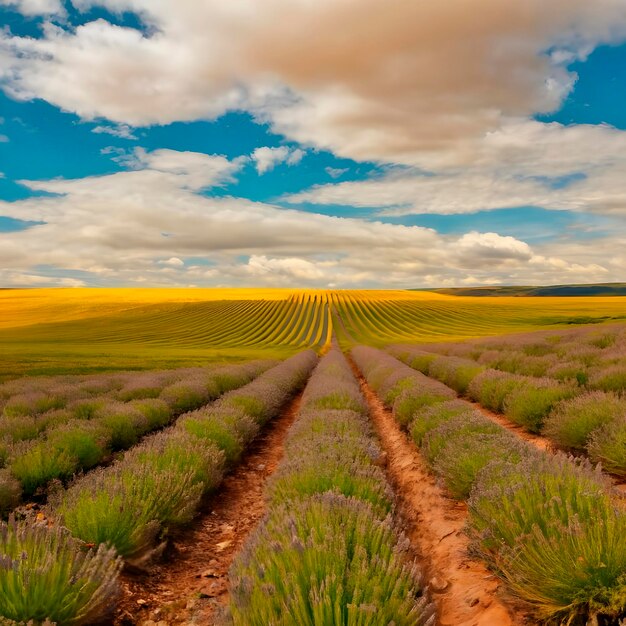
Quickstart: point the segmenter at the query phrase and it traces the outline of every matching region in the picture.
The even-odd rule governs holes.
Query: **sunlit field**
[[[70,290],[2,290],[0,344],[0,517],[0,552],[11,566],[0,571],[0,616],[7,624],[70,625],[145,623],[154,610],[175,624],[185,610],[208,623],[250,624],[407,624],[468,623],[487,618],[502,626],[523,624],[615,624],[624,616],[626,505],[626,297],[461,297],[422,291],[228,290]],[[412,516],[397,516],[398,503]],[[171,600],[181,595],[201,604]],[[136,592],[152,600],[138,604]]]
[[[231,361],[245,358],[286,356],[303,347],[322,349],[334,333],[343,347],[362,342],[377,345],[402,342],[448,341],[559,326],[619,320],[626,318],[626,297],[575,298],[457,297],[428,292],[396,291],[315,291],[276,289],[46,289],[42,290],[0,290],[0,368],[2,378],[25,374],[46,374],[201,365],[208,361]]]

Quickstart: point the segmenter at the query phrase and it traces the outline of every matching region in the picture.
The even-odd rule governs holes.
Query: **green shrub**
[[[5,466],[9,457],[10,457],[13,446],[11,442],[6,439],[2,439],[0,442],[0,468],[6,467]]]
[[[626,401],[619,398],[615,395],[596,391],[559,402],[554,408],[545,422],[543,433],[563,449],[580,452],[584,451],[591,434],[597,428],[621,416],[626,416]]]
[[[141,413],[147,419],[147,431],[151,431],[165,426],[171,421],[172,417],[169,407],[163,400],[155,398],[146,398],[129,402],[129,406]]]
[[[129,559],[146,555],[150,552],[161,527],[154,505],[159,494],[154,490],[159,478],[135,466],[132,471],[118,466],[104,470],[97,470],[85,476],[66,491],[52,498],[53,509],[74,536],[88,543],[96,545],[103,544],[115,548],[120,555]],[[163,483],[162,493],[166,494],[169,488],[179,491],[178,476],[169,476]],[[197,488],[192,496],[199,497]],[[169,502],[164,505],[169,510]]]
[[[608,483],[585,463],[576,464],[566,457],[549,457],[538,454],[516,465],[496,463],[488,465],[479,475],[469,501],[470,524],[476,549],[490,562],[514,594],[532,605],[540,618],[554,620],[560,623],[598,623],[598,616],[608,616],[607,624],[623,613],[626,596],[626,517],[623,510],[616,510],[607,489]]]
[[[94,422],[75,420],[64,425],[48,433],[47,442],[52,455],[60,451],[76,461],[76,468],[87,469],[103,461],[108,452],[108,445],[109,434],[107,429],[104,425]]]
[[[14,442],[31,440],[37,438],[41,431],[40,424],[36,418],[29,416],[16,416],[14,417],[3,417],[0,421],[0,439]]]
[[[334,392],[329,394],[322,398],[319,398],[309,404],[311,409],[327,410],[343,410],[359,412],[363,412],[363,404],[361,400],[353,397],[347,393]]]
[[[504,412],[513,422],[522,426],[531,432],[536,433],[541,431],[545,418],[559,401],[570,398],[576,393],[572,387],[562,385],[548,379],[537,379],[533,381],[527,380],[510,391],[504,401]]]
[[[67,409],[73,414],[74,418],[84,420],[89,420],[95,417],[100,409],[104,407],[106,403],[106,400],[99,398],[90,398],[84,399],[76,400],[68,404]]]
[[[504,407],[504,402],[506,398],[515,388],[519,386],[524,379],[519,376],[490,369],[488,369],[479,374],[473,379],[468,388],[468,396],[473,400],[479,403],[484,407],[495,412],[502,412]]]
[[[266,407],[262,400],[252,395],[238,394],[234,394],[227,397],[220,403],[220,407],[241,412],[254,418],[257,422],[261,424],[265,422],[268,416],[266,414]]]
[[[3,410],[5,416],[12,417],[35,415],[41,414],[51,410],[64,408],[66,400],[63,396],[55,394],[35,393],[17,394],[8,399]]]
[[[426,353],[416,354],[414,353],[409,355],[406,359],[400,359],[405,362],[411,367],[425,374],[428,374],[431,363],[437,358],[437,354]]]
[[[97,420],[109,430],[109,444],[112,450],[124,450],[129,448],[137,443],[140,437],[148,431],[149,425],[148,419],[139,411],[135,407],[120,403],[110,403],[104,407],[97,413]]]
[[[598,368],[589,374],[589,388],[596,389],[603,391],[621,393],[626,391],[626,365],[622,364],[617,364],[610,366],[606,366]]]
[[[395,419],[401,426],[406,427],[420,411],[427,407],[450,400],[455,394],[450,390],[450,394],[441,393],[427,389],[421,390],[418,389],[406,391],[397,398],[393,405],[393,414]]]
[[[593,431],[587,449],[590,457],[594,462],[601,463],[605,470],[611,473],[622,477],[626,477],[626,415],[608,423]]]
[[[245,447],[258,433],[259,428],[253,418],[238,411],[216,411],[204,414],[200,413],[196,416],[192,414],[180,421],[180,427],[184,428],[186,432],[201,440],[213,443],[225,454],[226,464],[233,465],[240,459]]]
[[[433,429],[454,417],[461,415],[469,416],[476,413],[470,404],[462,400],[452,400],[434,404],[416,412],[414,418],[409,427],[409,431],[413,440],[418,447],[421,447],[425,435]]]
[[[433,464],[433,469],[438,476],[442,477],[446,486],[455,499],[467,499],[478,474],[488,463],[498,460],[507,460],[513,463],[521,461],[527,453],[527,448],[516,440],[514,436],[503,430],[496,434],[470,433],[462,429],[453,433],[448,434],[448,440],[437,455]]]
[[[439,356],[431,362],[428,372],[429,375],[437,379],[452,388],[460,394],[465,394],[472,380],[480,373],[485,370],[484,366],[478,364],[469,360],[456,357]]]
[[[447,444],[451,437],[458,437],[471,439],[477,435],[482,434],[489,434],[496,435],[502,433],[502,428],[485,418],[479,414],[474,413],[469,415],[465,414],[460,414],[439,425],[424,436],[421,449],[425,459],[429,464],[433,464]]]
[[[173,471],[185,475],[189,473],[193,476],[193,484],[202,483],[204,493],[214,489],[221,481],[223,476],[224,452],[209,443],[202,441],[183,430],[174,430],[153,436],[125,455],[123,465],[131,467],[137,465],[146,466],[145,472],[157,473]]]
[[[390,520],[379,520],[366,503],[333,494],[326,494],[301,501],[297,506],[278,506],[272,508],[266,521],[234,562],[230,574],[232,589],[230,609],[235,626],[266,626],[270,624],[297,624],[301,626],[367,624],[373,626],[425,626],[434,614],[433,607],[420,592],[420,581],[416,570],[409,564],[407,556],[398,546],[398,540]]]
[[[273,478],[268,489],[271,502],[280,504],[331,491],[369,502],[378,516],[384,518],[391,510],[393,498],[382,469],[372,464],[372,460],[367,451],[367,443],[362,439],[342,440],[329,435],[317,437],[309,442],[294,443],[289,446],[289,455]]]
[[[210,401],[211,397],[206,388],[205,383],[195,380],[188,381],[180,381],[167,386],[161,392],[159,397],[167,403],[173,413],[178,414],[197,409],[203,405]]]
[[[19,447],[15,449],[15,454],[10,461],[10,471],[20,482],[25,495],[31,496],[40,488],[45,487],[52,479],[66,479],[72,476],[78,466],[77,459],[62,449],[53,449],[45,442],[40,442],[21,451]]]
[[[7,524],[0,522],[0,614],[9,620],[43,622],[48,619],[59,624],[71,626],[91,625],[108,616],[118,592],[117,579],[121,564],[112,551],[101,545],[96,551],[86,550],[65,529],[11,519]]]

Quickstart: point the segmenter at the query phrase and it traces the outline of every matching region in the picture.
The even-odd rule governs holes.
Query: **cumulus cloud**
[[[15,285],[15,276],[40,275],[36,268],[43,265],[60,268],[60,272],[81,271],[81,279],[92,284],[234,285],[281,284],[288,286],[391,287],[433,286],[464,283],[470,276],[476,283],[487,282],[537,283],[572,282],[583,276],[591,280],[618,280],[625,269],[626,238],[616,235],[597,240],[593,247],[563,241],[535,247],[517,239],[492,233],[472,232],[462,236],[441,235],[430,229],[335,217],[281,208],[231,197],[210,197],[198,192],[230,175],[239,165],[220,156],[160,150],[155,152],[137,151],[134,169],[109,175],[72,180],[23,181],[31,189],[52,193],[13,202],[0,202],[0,215],[43,223],[15,233],[0,233],[0,282]]]
[[[58,15],[64,13],[63,5],[60,0],[0,0],[0,7],[4,6],[15,10],[26,16],[47,15]]]
[[[171,257],[168,259],[159,261],[159,264],[172,267],[179,268],[185,266],[184,261],[177,257]]]
[[[92,132],[96,134],[108,134],[120,138],[132,140],[136,140],[137,138],[133,133],[133,131],[131,127],[125,124],[119,124],[115,126],[99,125],[93,128]]]
[[[256,168],[259,174],[263,174],[272,169],[281,163],[285,163],[290,166],[298,164],[306,154],[301,148],[290,148],[285,146],[275,147],[270,147],[264,146],[255,149],[250,157],[256,162]]]
[[[522,206],[539,206],[551,209],[626,216],[626,179],[623,174],[626,167],[626,132],[604,125],[595,126],[587,125],[565,126],[555,123],[548,124],[527,120],[510,120],[505,126],[471,143],[472,159],[462,164],[442,158],[427,172],[395,170],[371,180],[317,186],[303,192],[286,196],[284,200],[294,203],[335,204],[382,208],[381,213],[387,215],[472,213],[477,211]]]
[[[576,80],[565,64],[587,55],[598,44],[620,41],[626,34],[626,7],[621,0],[525,0],[449,0],[445,2],[407,2],[403,0],[323,0],[316,2],[269,0],[258,3],[182,0],[175,3],[151,0],[74,0],[79,10],[101,5],[113,11],[139,12],[150,34],[98,20],[68,30],[48,24],[42,40],[2,35],[5,90],[16,98],[41,97],[88,120],[100,117],[132,126],[214,117],[233,109],[248,109],[290,138],[349,157],[416,164],[426,155],[446,152],[460,140],[480,136],[499,127],[503,117],[522,117],[556,108]]]

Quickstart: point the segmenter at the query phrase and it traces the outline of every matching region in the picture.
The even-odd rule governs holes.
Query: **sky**
[[[626,0],[447,0],[443,2],[355,0],[0,0],[0,287],[75,286],[265,286],[336,288],[422,288],[487,285],[536,285],[626,281]]]

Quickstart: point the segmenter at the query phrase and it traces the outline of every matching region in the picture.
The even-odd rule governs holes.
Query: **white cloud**
[[[288,165],[296,165],[301,161],[305,154],[304,150],[297,148],[293,149],[285,146],[273,147],[264,146],[255,149],[251,155],[256,164],[256,168],[259,174],[263,174],[269,171],[281,163],[285,163]]]
[[[564,68],[572,59],[583,58],[599,43],[615,43],[626,37],[626,11],[622,0],[524,0],[449,0],[442,2],[348,0],[236,2],[181,0],[175,3],[162,0],[74,0],[79,10],[101,5],[113,11],[138,11],[152,35],[98,20],[68,31],[48,24],[43,40],[4,35],[3,80],[9,95],[19,98],[41,97],[86,119],[104,118],[133,126],[215,117],[231,109],[248,109],[273,125],[274,129],[301,143],[327,149],[348,157],[414,164],[453,151],[462,142],[499,128],[505,117],[524,117],[556,108],[577,77]]]
[[[9,140],[8,136],[4,135],[5,134],[0,134],[0,143],[5,143],[9,142]]]
[[[98,134],[108,134],[120,138],[132,140],[136,140],[137,138],[133,133],[133,131],[131,127],[125,124],[120,124],[113,126],[99,125],[93,128],[91,132]]]
[[[296,282],[324,280],[324,273],[320,267],[314,262],[304,259],[295,257],[279,258],[269,258],[264,255],[254,255],[248,260],[247,269],[250,274],[255,277],[260,277],[271,276],[272,283],[283,278]]]
[[[326,166],[325,171],[332,178],[338,178],[344,174],[349,171],[348,168],[339,168],[327,167]]]
[[[0,203],[0,214],[19,219],[46,222],[22,231],[0,235],[0,284],[25,284],[24,275],[41,276],[36,268],[43,265],[62,269],[64,274],[81,271],[80,280],[101,284],[200,285],[258,285],[366,287],[404,287],[461,284],[471,275],[476,283],[500,281],[514,284],[571,282],[582,276],[589,280],[619,280],[626,269],[626,237],[618,234],[581,243],[556,241],[532,247],[520,240],[492,233],[471,232],[463,236],[441,235],[427,228],[394,225],[355,219],[345,219],[281,208],[231,197],[208,197],[197,191],[218,183],[239,166],[223,157],[162,150],[152,152],[136,151],[134,169],[105,176],[73,180],[27,181],[27,187],[56,194]],[[203,259],[207,262],[185,265],[183,259]]]
[[[0,0],[0,6],[4,6],[12,8],[26,16],[47,15],[57,15],[65,13],[61,1],[59,0]]]
[[[177,268],[184,267],[184,261],[177,257],[171,257],[168,259],[159,261],[159,264]]]
[[[416,213],[457,214],[517,206],[539,206],[553,209],[613,215],[626,215],[626,132],[607,126],[545,124],[526,120],[510,120],[505,126],[479,140],[470,142],[466,149],[444,155],[436,162],[429,163],[429,174],[412,171],[394,170],[387,174],[370,180],[323,185],[283,198],[292,203],[337,204],[364,207],[382,207],[385,215],[403,215]]]

